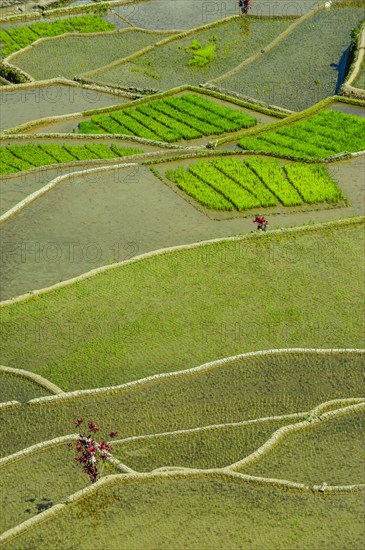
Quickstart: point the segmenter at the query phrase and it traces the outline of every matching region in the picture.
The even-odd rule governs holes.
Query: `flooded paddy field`
[[[60,184],[0,226],[0,239],[3,250],[1,299],[5,299],[73,277],[97,267],[130,258],[139,254],[161,248],[245,233],[252,231],[252,217],[240,216],[222,220],[210,219],[171,188],[155,177],[147,167],[136,166],[128,168],[78,175]],[[291,212],[281,212],[269,217],[271,229],[308,223],[338,219],[363,213],[364,205],[364,157],[329,166],[351,203],[348,207]],[[168,163],[171,168],[189,161]],[[155,167],[160,171],[162,164]]]
[[[165,35],[147,33],[130,29],[125,32],[113,32],[92,36],[82,36],[82,35],[59,37],[40,42],[29,49],[13,56],[11,63],[28,73],[36,80],[43,80],[62,76],[72,80],[76,75],[93,70],[119,59],[126,57],[139,50],[162,39]]]
[[[131,4],[116,7],[112,10],[129,20],[136,27],[148,29],[188,29],[213,22],[228,17],[241,14],[237,2],[224,2],[199,0],[156,0]],[[298,2],[289,2],[285,0],[279,0],[271,3],[265,0],[255,0],[249,13],[254,16],[269,16],[273,17],[300,16],[323,3],[324,1],[302,0]]]
[[[343,81],[345,66],[349,50],[352,28],[358,26],[364,14],[363,8],[350,6],[333,8],[319,12],[303,23],[271,50],[239,72],[221,81],[219,85],[226,90],[229,90],[289,109],[299,111],[309,107],[324,98],[336,94]]]
[[[1,110],[0,131],[40,118],[79,112],[90,109],[105,107],[127,102],[125,98],[111,94],[92,90],[80,87],[63,85],[56,85],[46,86],[39,87],[23,87],[18,90],[10,91],[0,90],[0,106]]]

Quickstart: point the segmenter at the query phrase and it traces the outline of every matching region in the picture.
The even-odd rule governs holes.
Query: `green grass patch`
[[[328,419],[316,425],[309,425],[307,430],[294,433],[284,440],[251,466],[241,468],[242,472],[254,475],[275,478],[282,478],[308,484],[321,484],[325,482],[330,485],[351,485],[365,482],[363,462],[364,456],[363,436],[364,426],[364,410],[356,412],[350,412],[337,418]]]
[[[96,133],[101,132],[134,135],[148,139],[170,142],[175,142],[180,140],[219,134],[253,126],[257,123],[257,119],[251,115],[217,104],[212,101],[194,94],[185,94],[180,97],[172,97],[160,100],[152,100],[145,105],[114,111],[109,115],[94,115],[90,121],[79,122],[79,133]]]
[[[142,149],[112,145],[110,147],[104,144],[72,145],[44,144],[28,144],[24,145],[17,145],[0,148],[0,159],[1,163],[0,174],[10,174],[40,166],[58,163],[65,163],[86,160],[116,158],[140,153],[144,153]]]
[[[361,548],[363,540],[363,527],[362,522],[363,494],[341,495],[327,499],[308,493],[304,494],[269,490],[265,488],[248,486],[219,477],[211,479],[153,479],[140,482],[127,480],[99,488],[97,493],[75,504],[67,506],[63,511],[46,522],[22,534],[6,545],[10,550],[43,547],[66,547],[69,542],[69,527],[73,526],[73,544],[82,548],[90,533],[102,548],[110,545],[111,532],[115,546],[135,549],[146,548],[219,548],[236,549],[240,547],[263,549],[295,548],[302,550],[309,548]]]
[[[365,149],[365,120],[360,117],[328,109],[306,119],[289,125],[284,125],[275,131],[261,133],[255,137],[245,137],[238,142],[243,149],[275,153],[279,156],[288,156],[300,159],[322,159],[343,152],[355,152]]]

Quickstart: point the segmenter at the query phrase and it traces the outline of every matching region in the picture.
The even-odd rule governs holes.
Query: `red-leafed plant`
[[[105,464],[111,457],[110,453],[111,449],[110,445],[104,441],[96,442],[93,437],[101,428],[93,422],[87,422],[88,430],[83,433],[80,433],[75,448],[79,455],[75,457],[75,461],[79,462],[83,466],[82,470],[88,475],[92,483],[95,483],[100,475],[102,474]],[[80,426],[84,422],[84,418],[77,418],[74,422],[76,426]],[[109,435],[112,439],[118,435],[118,431],[110,431]],[[100,472],[98,469],[100,459],[102,462],[102,467]],[[66,443],[69,448],[73,447],[72,443]]]

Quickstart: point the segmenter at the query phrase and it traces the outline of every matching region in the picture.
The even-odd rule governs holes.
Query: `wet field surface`
[[[0,91],[0,107],[1,111],[0,126],[1,131],[24,123],[36,119],[46,117],[79,112],[86,110],[110,106],[126,102],[126,99],[110,94],[95,91],[79,87],[59,85],[42,87],[26,88],[8,92]]]
[[[126,18],[135,26],[140,28],[164,30],[173,29],[188,29],[210,23],[228,17],[241,14],[237,0],[224,2],[201,0],[153,0],[148,2],[144,2],[117,7],[113,10]],[[316,2],[305,0],[294,2],[280,0],[273,2],[265,0],[254,0],[249,14],[255,16],[272,16],[276,17],[292,15],[301,16],[324,2],[320,0]]]
[[[154,176],[147,167],[136,166],[127,168],[75,176],[59,185],[0,226],[2,273],[0,296],[2,300],[59,282],[112,262],[125,260],[148,251],[215,238],[247,233],[253,230],[252,218],[241,216],[223,220],[210,219],[181,196]],[[365,205],[365,170],[364,157],[358,157],[351,160],[329,165],[330,172],[339,182],[345,195],[351,202],[349,207],[307,211],[284,212],[268,217],[271,229],[308,223],[339,219],[345,217],[363,214]]]

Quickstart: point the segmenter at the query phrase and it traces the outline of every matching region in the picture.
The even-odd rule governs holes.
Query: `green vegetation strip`
[[[236,423],[252,419],[262,419],[292,414],[299,411],[310,411],[321,403],[357,395],[362,382],[364,354],[347,352],[307,353],[293,352],[250,356],[223,362],[202,370],[183,372],[104,391],[88,392],[53,398],[44,398],[36,400],[10,414],[3,413],[1,431],[2,455],[7,456],[36,443],[69,434],[75,416],[94,419],[102,426],[111,426],[124,438],[148,434],[155,434],[218,424]],[[99,437],[108,439],[107,434],[102,432]]]
[[[62,163],[67,163],[85,160],[117,158],[141,153],[145,152],[141,149],[124,147],[113,144],[109,146],[102,144],[70,145],[48,144],[27,144],[25,145],[15,145],[0,148],[0,174],[10,174],[40,166]]]
[[[81,33],[91,33],[109,31],[115,28],[112,24],[106,21],[97,15],[85,15],[87,16],[75,17],[67,19],[62,19],[51,22],[38,22],[28,26],[22,26],[9,28],[0,30],[0,41],[4,43],[0,54],[5,57],[31,44],[40,38],[59,36],[63,34],[76,32]]]
[[[302,548],[318,548],[319,539],[323,548],[361,547],[363,539],[363,527],[360,519],[363,507],[363,494],[340,495],[335,498],[323,499],[311,493],[272,491],[266,488],[249,486],[237,476],[223,475],[216,471],[204,474],[164,473],[147,475],[143,479],[119,476],[96,486],[83,498],[70,503],[51,514],[44,513],[44,517],[30,529],[19,530],[15,539],[7,538],[7,548],[16,550],[28,548],[67,546],[69,539],[69,526],[73,526],[73,543],[82,548],[90,531],[100,547],[108,547],[111,532],[116,546],[130,548],[161,548],[173,546],[177,548],[221,548],[234,549],[241,546],[265,549],[269,540],[272,549],[298,547],[298,539]]]
[[[185,94],[179,97],[164,98],[160,100],[152,100],[146,105],[128,108],[124,108],[119,111],[114,110],[108,115],[101,114],[93,116],[90,121],[79,122],[79,132],[84,134],[91,133],[111,133],[133,135],[153,140],[158,140],[170,143],[183,139],[188,140],[204,136],[217,135],[257,125],[257,119],[252,116],[218,104],[195,94]]]
[[[290,125],[284,125],[275,131],[262,132],[256,137],[245,137],[238,142],[243,149],[272,153],[284,157],[292,157],[305,160],[310,159],[323,159],[344,152],[353,152],[365,150],[365,119],[333,110],[323,110],[323,111],[305,120],[296,122]]]
[[[180,167],[174,170],[167,170],[165,175],[181,189],[204,206],[218,210],[236,210],[241,211],[261,207],[276,206],[279,202],[285,206],[293,206],[305,203],[312,204],[325,202],[330,203],[337,203],[343,198],[341,192],[336,183],[330,176],[326,167],[318,165],[288,164],[283,167],[274,159],[251,158],[245,161],[228,158],[217,158],[210,161],[206,160],[190,165],[187,171]]]

